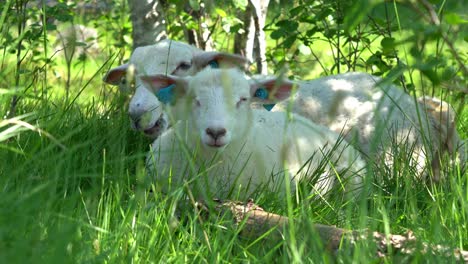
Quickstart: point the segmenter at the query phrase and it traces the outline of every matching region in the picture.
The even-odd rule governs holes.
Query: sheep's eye
[[[247,102],[248,99],[245,97],[241,97],[237,103],[236,106],[238,107],[243,103]]]
[[[122,85],[126,85],[127,82],[125,77],[121,77],[121,83]]]
[[[219,65],[217,61],[215,60],[213,60],[209,62],[208,65],[212,68],[219,68]]]
[[[183,62],[179,64],[177,68],[177,70],[183,70],[185,71],[190,69],[191,65],[192,64],[185,62]]]

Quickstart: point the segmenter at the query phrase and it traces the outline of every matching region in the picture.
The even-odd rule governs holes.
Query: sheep
[[[348,141],[353,143],[370,160],[377,154],[376,162],[383,160],[387,166],[392,166],[394,161],[393,150],[397,144],[410,151],[411,163],[416,169],[418,177],[427,175],[427,164],[433,168],[433,180],[438,181],[440,177],[439,166],[439,152],[447,151],[453,154],[455,147],[441,148],[441,144],[458,145],[460,141],[453,124],[449,124],[448,132],[442,129],[446,124],[440,123],[428,106],[415,101],[411,96],[391,84],[384,84],[381,78],[365,73],[352,72],[320,78],[314,80],[297,82],[298,88],[296,94],[289,99],[275,105],[271,111],[290,111],[303,116],[314,122],[325,126],[336,132],[342,132]],[[451,112],[446,116],[450,116]]]
[[[392,85],[379,86],[381,79],[366,73],[345,73],[308,81],[298,81],[298,93],[292,99],[292,111],[304,116],[314,122],[328,127],[337,132],[344,132],[348,141],[352,142],[369,158],[377,151],[377,162],[383,159],[388,167],[393,165],[393,153],[388,151],[391,142],[406,143],[416,148],[406,147],[412,151],[411,165],[416,166],[418,175],[426,175],[427,162],[431,163],[433,179],[439,180],[439,156],[447,152],[453,157],[458,147],[450,147],[448,143],[457,146],[462,145],[454,127],[449,128],[435,117],[431,108],[421,102],[417,103],[411,97]],[[238,65],[247,63],[244,58],[224,53],[210,53],[204,52],[184,43],[166,40],[153,45],[136,49],[130,60],[134,65],[140,65],[137,71],[149,74],[170,72],[175,75],[184,76],[193,74],[216,60],[225,59]],[[162,111],[161,102],[137,79],[137,89],[130,103],[129,111],[135,129],[140,130],[153,139],[162,133],[169,124],[169,117]],[[111,70],[106,77],[106,81],[115,84],[124,75],[128,68],[128,63]],[[286,111],[289,100],[275,106],[272,111]],[[175,95],[162,89],[166,104]],[[360,107],[346,106],[351,102],[356,102]],[[377,150],[370,149],[376,144],[380,145]],[[161,60],[159,54],[169,54]],[[401,102],[394,98],[401,98]],[[177,120],[176,114],[172,118]],[[398,133],[395,137],[391,133]],[[193,58],[185,60],[180,58]]]
[[[104,78],[104,82],[114,85],[118,85],[121,90],[128,90],[134,85],[136,89],[129,104],[129,115],[132,121],[132,127],[137,130],[144,132],[147,136],[154,139],[163,131],[166,130],[169,124],[169,118],[163,110],[162,103],[169,103],[172,97],[171,90],[173,86],[168,86],[167,89],[162,90],[156,95],[143,85],[138,78],[134,78],[135,74],[170,74],[178,76],[184,76],[191,75],[197,72],[201,69],[209,65],[213,67],[224,67],[243,66],[247,61],[243,57],[226,53],[212,52],[204,52],[193,46],[180,42],[166,39],[155,44],[136,48],[130,58],[129,62],[111,69],[107,73]]]
[[[341,140],[339,135],[298,115],[279,112],[270,112],[251,108],[250,104],[253,100],[271,103],[271,100],[283,100],[288,97],[294,84],[288,81],[276,86],[276,79],[266,80],[250,85],[243,72],[236,69],[218,69],[206,68],[192,77],[182,77],[161,75],[141,76],[139,78],[156,92],[169,82],[174,83],[177,90],[177,100],[185,98],[185,102],[177,105],[186,116],[154,141],[147,161],[148,173],[155,178],[164,191],[168,192],[168,186],[181,186],[186,182],[202,193],[209,193],[219,198],[226,198],[232,192],[249,196],[261,186],[284,195],[286,182],[290,184],[292,192],[296,191],[297,183],[301,181],[311,181],[313,192],[324,197],[334,185],[345,189],[345,193],[358,194],[365,170],[365,163],[360,157],[358,151]],[[274,98],[262,99],[252,96],[262,87],[269,91]],[[313,171],[320,176],[314,180],[309,178]],[[204,167],[207,174],[198,174]],[[288,181],[284,182],[286,172]]]
[[[466,162],[465,158],[466,156],[466,145],[460,137],[457,131],[455,122],[456,118],[456,114],[453,108],[449,103],[433,97],[425,96],[417,98],[417,101],[423,106],[425,110],[432,118],[436,122],[432,122],[433,128],[436,133],[440,138],[441,143],[438,155],[448,155],[451,162],[458,162],[463,168]],[[432,166],[437,166],[441,164],[436,163]]]

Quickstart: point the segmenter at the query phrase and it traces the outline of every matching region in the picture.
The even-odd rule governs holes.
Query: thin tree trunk
[[[265,33],[263,29],[265,25],[266,18],[268,5],[270,0],[249,0],[249,4],[253,6],[253,18],[255,29],[255,43],[253,52],[254,54],[255,60],[257,67],[257,72],[263,74],[268,74],[267,68],[266,53],[266,42]]]
[[[165,19],[164,6],[166,4],[164,0],[128,0],[131,13],[131,18],[133,29],[132,35],[133,41],[133,49],[142,46],[153,44],[163,39],[167,38]]]
[[[250,61],[255,63],[257,68],[256,72],[262,74],[266,74],[268,73],[266,57],[266,41],[264,29],[269,1],[270,0],[249,0],[244,16],[244,32],[235,36],[234,53],[241,54],[245,56]]]
[[[245,13],[238,12],[238,17],[243,17],[244,24],[242,33],[238,33],[235,35],[234,46],[234,54],[240,54],[247,58],[249,61],[253,62],[253,51],[255,32],[255,26],[253,20],[252,7],[249,3],[246,7]]]
[[[202,7],[198,10],[193,10],[191,6],[187,3],[184,8],[186,13],[190,14],[194,21],[196,21],[198,25],[198,30],[194,29],[190,29],[184,28],[184,33],[185,37],[189,44],[193,45],[201,49],[206,51],[210,51],[214,50],[214,43],[211,37],[211,32],[209,28],[203,25],[209,24],[209,16],[206,15],[206,7]]]

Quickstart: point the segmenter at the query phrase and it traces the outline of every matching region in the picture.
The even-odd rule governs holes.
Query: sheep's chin
[[[206,144],[209,148],[220,149],[226,146],[227,145],[223,143],[219,143],[215,142],[217,143]]]
[[[222,149],[228,145],[224,140],[219,141],[209,140],[202,143],[209,149]]]
[[[166,128],[166,121],[162,116],[158,119],[157,119],[153,126],[147,129],[143,130],[143,133],[148,137],[153,138],[157,138]]]

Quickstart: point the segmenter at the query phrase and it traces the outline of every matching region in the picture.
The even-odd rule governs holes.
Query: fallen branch
[[[393,253],[400,253],[410,255],[416,252],[424,254],[430,254],[449,257],[453,257],[459,261],[463,261],[468,263],[468,251],[457,249],[452,249],[448,247],[439,245],[430,245],[427,243],[419,243],[414,235],[411,231],[404,235],[386,235],[378,232],[360,231],[355,231],[343,229],[332,226],[318,224],[314,224],[314,228],[321,239],[326,248],[332,252],[337,252],[344,240],[353,244],[358,241],[371,241],[375,244],[377,249],[376,256],[381,257],[388,256],[390,248]],[[228,201],[214,200],[214,212],[218,214],[224,215],[225,213],[232,214],[235,226],[242,226],[240,233],[242,237],[250,239],[255,239],[268,232],[271,234],[267,238],[280,242],[284,238],[283,233],[289,226],[289,220],[287,217],[267,212],[257,205],[250,201],[246,203],[233,201]],[[196,205],[198,209],[203,215],[208,216],[210,211],[205,203],[197,201]],[[300,224],[297,220],[294,222]]]

